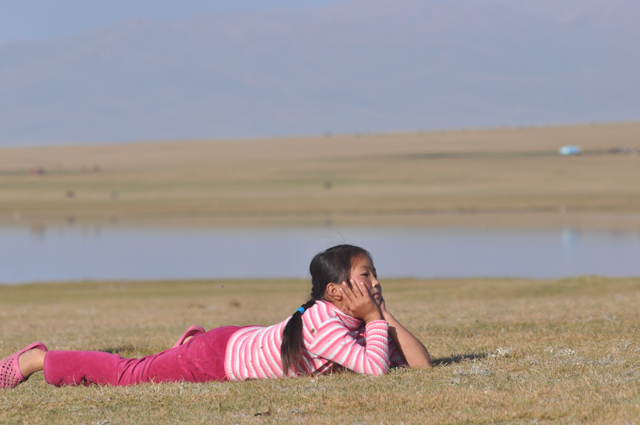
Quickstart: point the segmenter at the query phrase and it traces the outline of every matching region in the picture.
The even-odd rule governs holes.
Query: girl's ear
[[[330,301],[342,301],[342,295],[340,291],[341,284],[329,283],[326,288],[325,291],[325,297]]]

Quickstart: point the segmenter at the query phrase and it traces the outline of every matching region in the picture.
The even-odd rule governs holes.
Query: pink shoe
[[[24,378],[19,368],[19,358],[23,353],[32,349],[39,349],[47,351],[46,346],[40,342],[34,342],[25,348],[10,356],[0,360],[0,388],[7,389],[13,388],[29,378]]]
[[[199,326],[190,326],[180,338],[174,345],[172,348],[175,348],[181,346],[184,342],[185,339],[189,337],[199,335],[205,333],[205,329]]]

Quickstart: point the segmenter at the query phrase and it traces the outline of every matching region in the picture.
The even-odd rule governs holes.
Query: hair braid
[[[328,283],[340,283],[344,281],[348,281],[353,259],[360,255],[365,255],[371,258],[369,252],[359,247],[351,245],[338,245],[317,254],[312,260],[310,266],[310,271],[312,282],[311,299],[302,306],[305,311],[314,306],[317,300],[323,300]],[[302,312],[296,311],[286,325],[283,331],[281,348],[280,349],[281,359],[284,375],[288,377],[289,371],[293,367],[294,372],[302,357],[302,352],[304,348]]]

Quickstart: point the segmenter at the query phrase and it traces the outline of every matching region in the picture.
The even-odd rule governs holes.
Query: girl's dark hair
[[[364,249],[356,246],[344,244],[332,247],[315,255],[310,264],[310,271],[312,284],[311,299],[301,306],[306,310],[312,307],[317,300],[323,300],[327,284],[332,283],[339,284],[343,282],[349,282],[351,268],[354,259],[362,255],[372,258],[370,253]],[[296,311],[283,330],[282,342],[280,351],[284,376],[288,375],[289,370],[299,364],[304,346],[302,313]]]

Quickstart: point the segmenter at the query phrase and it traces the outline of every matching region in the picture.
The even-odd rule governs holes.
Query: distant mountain
[[[81,143],[148,139],[245,137],[323,133],[364,132],[578,122],[640,120],[640,2],[634,0],[368,0],[350,2],[317,10],[272,11],[198,16],[180,21],[130,20],[97,31],[55,41],[21,42],[0,45],[0,146]]]

